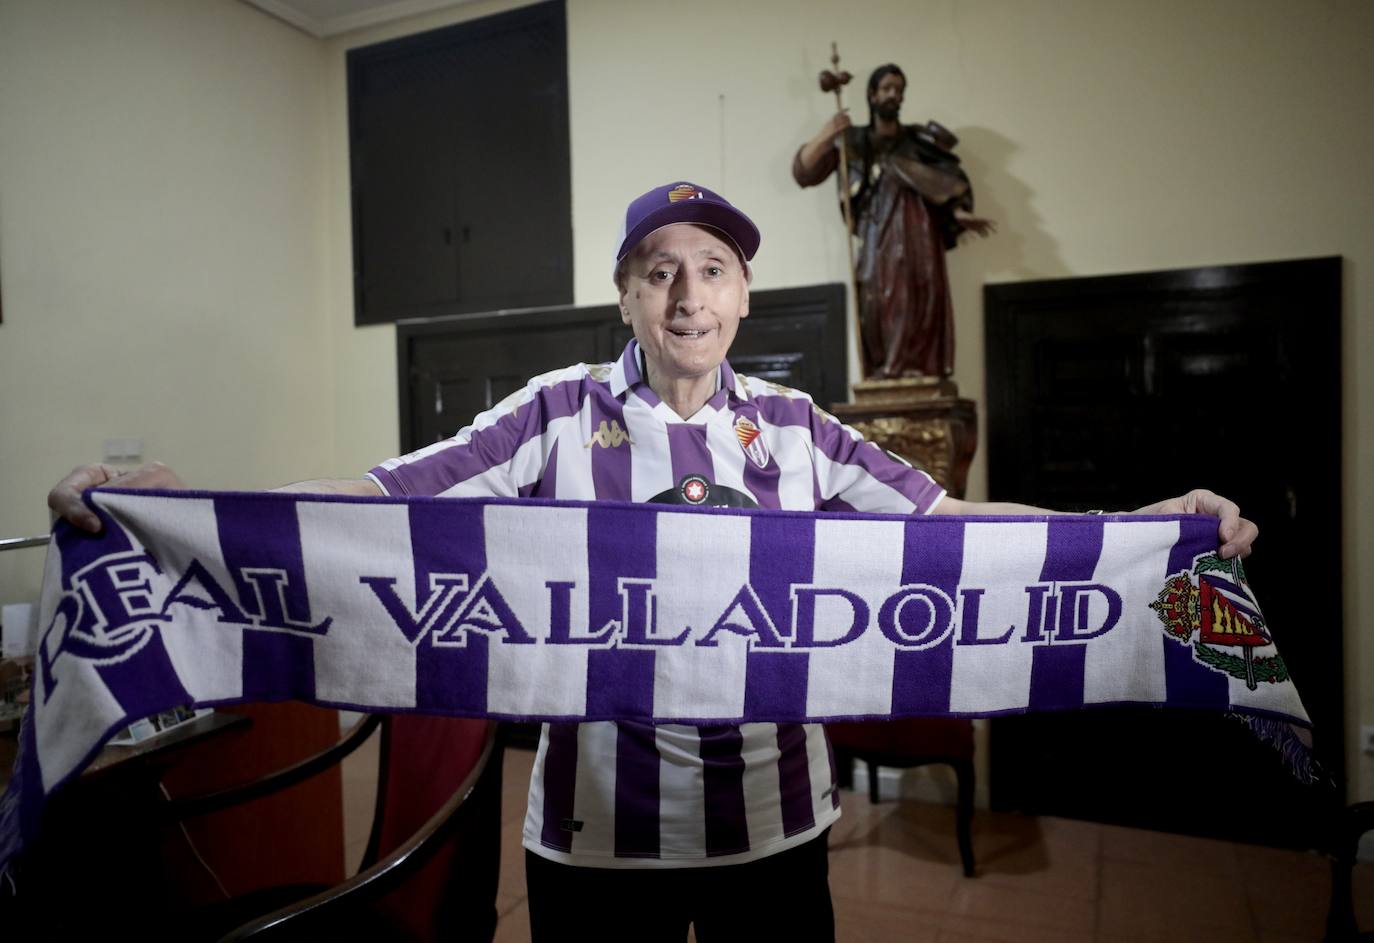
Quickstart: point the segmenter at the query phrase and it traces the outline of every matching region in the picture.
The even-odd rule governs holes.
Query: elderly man
[[[615,364],[573,366],[541,376],[448,440],[382,464],[362,479],[301,482],[282,490],[370,495],[519,496],[899,513],[999,514],[1044,512],[1018,505],[969,503],[949,498],[932,479],[883,452],[818,408],[805,394],[734,373],[725,358],[749,306],[750,264],[761,239],[754,223],[721,196],[693,183],[676,182],[651,190],[629,204],[615,257],[614,275],[622,318],[635,336]],[[750,936],[831,941],[835,932],[827,881],[826,831],[841,813],[829,752],[820,726],[755,723],[733,726],[650,725],[628,722],[544,725],[534,767],[523,834],[533,938],[566,939],[573,924],[601,939],[684,940],[691,924],[701,942]],[[176,486],[175,475],[160,465],[115,478],[104,465],[77,469],[50,494],[50,505],[78,526],[100,526],[80,500],[81,489],[102,484]],[[1144,509],[1152,513],[1201,511],[1218,514],[1225,555],[1246,554],[1257,531],[1231,503],[1203,490]]]

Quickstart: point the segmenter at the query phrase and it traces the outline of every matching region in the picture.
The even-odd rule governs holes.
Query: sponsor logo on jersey
[[[628,435],[616,420],[602,420],[597,430],[583,447],[590,448],[595,444],[603,448],[616,448],[627,443],[632,444]]]
[[[697,475],[688,475],[680,482],[679,488],[683,498],[688,504],[697,505],[705,504],[710,495],[710,485],[704,477]]]
[[[717,507],[755,508],[759,505],[750,494],[718,483],[714,483],[702,475],[692,474],[685,477],[672,487],[648,499],[649,503]]]

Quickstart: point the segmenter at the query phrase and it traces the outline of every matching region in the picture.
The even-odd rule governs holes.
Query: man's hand
[[[161,462],[151,462],[131,471],[121,473],[111,466],[103,464],[90,464],[76,467],[51,490],[48,496],[48,506],[61,517],[80,529],[97,534],[103,528],[100,519],[82,500],[82,493],[89,488],[107,485],[125,488],[182,489],[186,486],[175,472]]]
[[[1138,514],[1169,514],[1196,513],[1213,515],[1220,518],[1218,534],[1221,542],[1220,556],[1224,559],[1249,556],[1252,545],[1258,535],[1258,527],[1252,522],[1241,517],[1238,506],[1232,501],[1205,489],[1196,489],[1184,495],[1141,508],[1134,512]]]
[[[793,170],[794,176],[802,186],[810,186],[820,182],[820,178],[813,178],[822,162],[835,150],[845,131],[852,124],[847,111],[837,111],[826,122],[815,136],[801,147],[796,156]]]
[[[817,137],[831,143],[837,141],[852,124],[847,109],[837,112],[828,120]]]
[[[976,235],[984,238],[997,231],[997,223],[990,219],[974,216],[961,209],[956,209],[953,215],[964,231],[971,231]]]

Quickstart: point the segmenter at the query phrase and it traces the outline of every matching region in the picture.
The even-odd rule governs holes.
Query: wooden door
[[[572,248],[565,14],[562,0],[547,2],[349,51],[348,66],[355,300],[355,322],[366,324],[466,312],[565,304],[572,299]]]
[[[1213,714],[1126,709],[997,719],[993,722],[991,788],[995,807],[1261,842],[1306,846],[1317,843],[1323,813],[1344,800],[1340,495],[1339,258],[989,286],[985,292],[988,361],[989,489],[991,498],[1065,509],[1130,509],[1199,486],[1233,497],[1262,530],[1247,570],[1315,728],[1316,754],[1331,775],[1335,789],[1300,787],[1286,774],[1273,751],[1259,744],[1237,721]]]

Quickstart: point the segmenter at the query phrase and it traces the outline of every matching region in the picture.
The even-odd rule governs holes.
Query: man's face
[[[714,372],[726,355],[736,333],[740,319],[748,315],[748,286],[743,263],[732,244],[716,230],[683,222],[662,228],[642,240],[627,260],[620,298],[622,320],[631,326],[644,354],[650,383],[702,378]]]
[[[902,105],[906,83],[902,76],[895,73],[890,73],[883,76],[876,88],[869,96],[869,102],[875,113],[886,120],[896,120]]]

